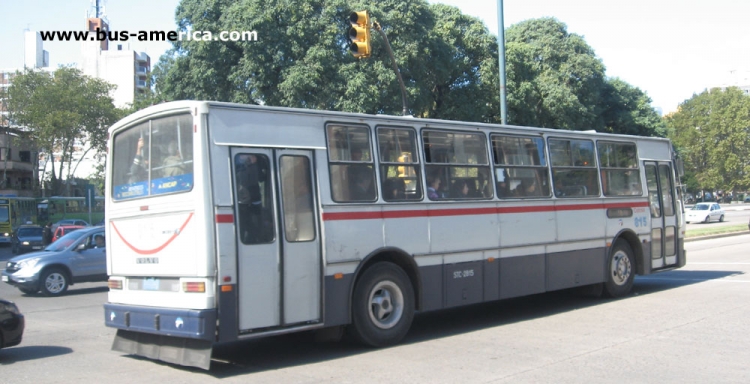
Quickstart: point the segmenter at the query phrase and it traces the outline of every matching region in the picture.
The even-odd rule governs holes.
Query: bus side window
[[[377,197],[375,179],[375,175],[372,152],[370,143],[369,128],[361,126],[352,126],[331,125],[327,126],[327,138],[332,199],[337,202],[370,202],[375,201]]]

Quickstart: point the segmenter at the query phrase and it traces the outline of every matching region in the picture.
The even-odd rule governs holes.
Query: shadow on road
[[[417,315],[407,336],[401,344],[417,343],[555,315],[614,301],[610,299],[594,299],[582,296],[580,289],[565,290],[432,312]],[[316,342],[312,332],[300,333],[232,343],[215,347],[210,371],[158,362],[153,363],[220,378],[279,369],[338,359],[373,351],[345,339],[339,343]],[[726,278],[741,273],[730,271],[690,271],[676,270],[637,278],[631,294],[619,300],[637,299],[641,296],[710,280]],[[131,355],[135,360],[149,360]]]
[[[74,296],[83,295],[102,292],[106,292],[109,290],[108,286],[93,287],[89,287],[77,289],[73,286],[60,296]],[[23,294],[23,296],[28,297],[33,297],[54,299],[58,297],[50,297],[46,296],[40,292],[37,292],[32,294]]]
[[[68,354],[74,352],[71,348],[56,346],[20,346],[4,349],[0,349],[0,365],[6,365],[18,362],[41,359]]]

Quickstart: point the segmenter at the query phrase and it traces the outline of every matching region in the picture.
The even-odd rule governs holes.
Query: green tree
[[[182,0],[176,13],[179,30],[227,30],[258,31],[258,42],[180,41],[158,62],[155,89],[165,99],[200,99],[355,112],[401,114],[401,93],[389,58],[378,33],[372,32],[372,58],[356,60],[348,53],[348,16],[352,11],[366,9],[382,26],[390,41],[407,89],[409,107],[413,115],[438,118],[483,121],[492,121],[498,108],[487,104],[496,102],[497,64],[495,40],[478,19],[463,15],[454,7],[439,4],[431,5],[423,0],[387,0],[375,3],[316,0],[297,1],[279,0],[222,1]]]
[[[705,91],[682,103],[674,114],[666,117],[666,123],[670,137],[679,149],[685,161],[686,172],[690,171],[695,180],[695,188],[700,189],[732,191],[736,192],[750,189],[750,99],[739,88],[731,87],[724,90],[717,88]]]
[[[62,67],[53,72],[28,70],[15,76],[8,90],[8,106],[11,122],[29,129],[29,138],[41,150],[48,153],[52,164],[50,181],[53,194],[63,194],[61,179],[69,179],[76,166],[80,163],[80,159],[74,164],[72,155],[75,145],[79,144],[93,151],[102,153],[106,152],[107,129],[119,116],[118,110],[114,107],[112,99],[109,95],[114,86],[99,79],[90,78],[77,69],[68,67]],[[56,170],[53,152],[62,153]]]
[[[603,108],[603,115],[605,127],[604,132],[635,135],[666,137],[666,126],[663,120],[651,105],[651,99],[641,90],[617,78],[607,79],[604,86],[601,103]]]
[[[603,108],[600,101],[605,82],[604,66],[581,36],[569,33],[565,24],[553,18],[543,18],[524,21],[508,28],[506,32],[507,85],[508,93],[508,120],[514,124],[577,130],[585,130],[594,129],[600,131],[604,129]]]

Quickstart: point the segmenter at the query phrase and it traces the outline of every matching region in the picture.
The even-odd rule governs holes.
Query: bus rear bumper
[[[174,309],[112,304],[104,304],[105,312],[105,325],[118,329],[112,346],[112,350],[164,361],[170,363],[209,369],[212,348],[216,337],[216,309],[196,310]]]

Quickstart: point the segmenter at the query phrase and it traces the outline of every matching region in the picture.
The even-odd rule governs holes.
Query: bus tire
[[[404,338],[410,327],[413,319],[415,306],[414,291],[406,273],[400,268],[391,262],[381,262],[366,270],[356,284],[352,301],[352,323],[348,328],[350,335],[363,344],[374,347],[382,347],[396,344]]]
[[[614,298],[625,296],[629,293],[633,285],[635,273],[635,260],[633,251],[629,244],[625,241],[621,239],[616,241],[610,253],[607,265],[607,277],[604,286],[604,290],[607,296]]]
[[[59,296],[66,292],[69,286],[69,279],[64,270],[57,268],[52,268],[43,272],[40,282],[41,291],[46,296],[54,297],[55,296]]]

